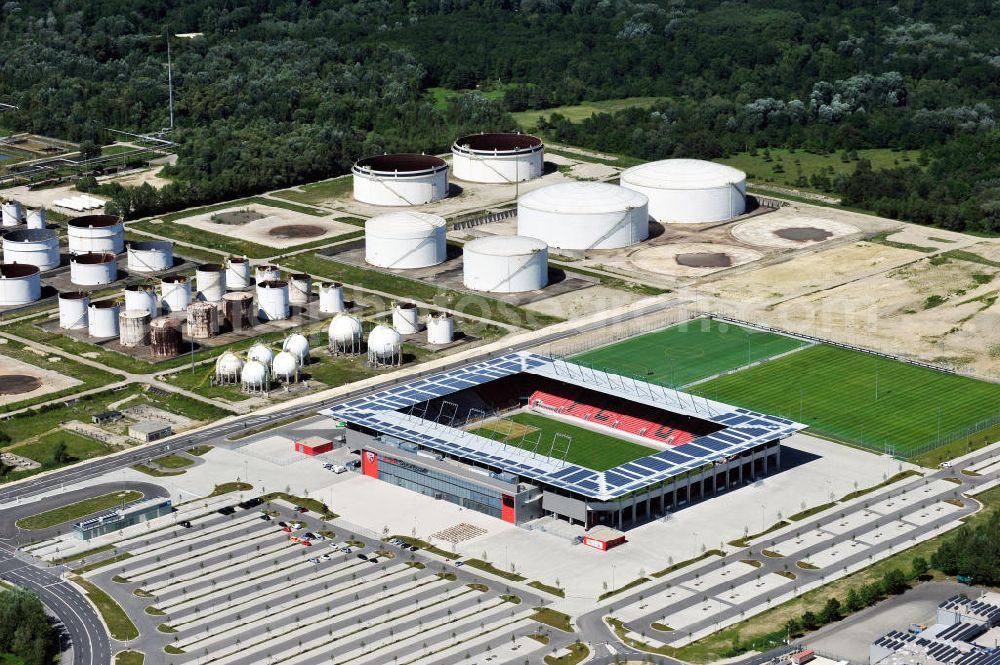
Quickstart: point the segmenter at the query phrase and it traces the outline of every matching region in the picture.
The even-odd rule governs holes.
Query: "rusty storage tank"
[[[119,338],[122,346],[127,347],[147,346],[150,342],[150,314],[148,310],[126,309],[119,313]]]
[[[254,296],[252,292],[230,292],[223,297],[224,318],[228,323],[232,331],[244,331],[252,329],[256,318],[256,311],[254,305]]]
[[[212,303],[201,301],[197,301],[188,305],[187,312],[187,320],[189,333],[193,338],[202,339],[212,337],[218,334],[219,330],[218,313],[217,307]]]
[[[295,305],[302,306],[306,306],[309,302],[311,298],[312,286],[312,276],[306,273],[295,273],[290,275],[289,282],[289,303]]]
[[[150,343],[153,356],[159,358],[169,358],[179,356],[181,343],[181,324],[178,319],[170,318],[162,318],[152,322],[150,326]]]

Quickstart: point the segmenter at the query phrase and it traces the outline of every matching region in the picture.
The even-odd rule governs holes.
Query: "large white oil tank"
[[[88,332],[91,337],[100,338],[110,338],[119,336],[119,305],[117,300],[107,299],[90,303],[88,310]]]
[[[19,201],[13,200],[8,200],[0,203],[0,221],[4,227],[12,227],[21,224],[24,220],[24,210],[23,206]]]
[[[319,309],[321,313],[336,313],[343,312],[345,308],[344,292],[342,283],[323,284],[321,283],[319,287]]]
[[[108,252],[94,252],[75,255],[71,257],[70,274],[72,283],[78,285],[92,286],[113,283],[117,278],[117,258],[115,254]]]
[[[119,217],[111,215],[85,215],[69,220],[68,225],[68,246],[71,254],[79,254],[95,252],[109,252],[115,254],[121,253],[124,249],[124,225]]]
[[[312,277],[307,273],[295,273],[289,275],[289,303],[299,306],[306,306],[310,302],[312,293]]]
[[[275,357],[272,362],[271,374],[274,379],[289,382],[297,381],[300,367],[299,362],[295,356],[287,351],[281,351]]]
[[[150,240],[148,241],[129,241],[127,247],[127,264],[129,271],[143,273],[159,272],[173,267],[173,246],[170,241]]]
[[[148,346],[150,342],[150,313],[145,310],[133,310],[125,309],[120,312],[119,319],[120,342],[122,346],[129,347]]]
[[[215,365],[215,378],[217,383],[228,384],[234,384],[239,382],[244,365],[243,361],[234,353],[227,351],[218,358]]]
[[[47,229],[24,229],[13,230],[4,235],[2,241],[4,263],[28,264],[36,266],[42,271],[51,270],[60,266],[59,239],[56,231]]]
[[[226,280],[227,288],[233,290],[244,290],[250,288],[254,283],[251,277],[251,265],[249,259],[245,257],[232,256],[227,259]]]
[[[268,391],[270,385],[269,370],[268,366],[258,361],[250,360],[243,367],[241,374],[241,383],[243,391],[249,393],[263,393]]]
[[[162,278],[161,282],[161,301],[164,312],[169,313],[175,313],[186,312],[188,306],[192,300],[192,287],[190,278],[182,275],[173,275]]]
[[[159,302],[155,288],[152,285],[140,284],[129,285],[124,288],[124,306],[126,311],[147,311],[153,318],[159,314]]]
[[[196,283],[199,299],[208,302],[216,303],[221,301],[226,291],[226,273],[221,265],[208,263],[199,265],[196,270]]]
[[[88,325],[88,309],[90,302],[89,293],[81,291],[59,292],[58,298],[59,310],[59,328],[70,330],[86,329]]]
[[[452,146],[452,168],[454,176],[459,179],[474,182],[500,184],[530,180],[542,176],[544,167],[544,147],[540,138],[518,133],[482,133],[465,136],[456,140]]]
[[[365,221],[365,260],[372,265],[395,269],[408,269],[425,267],[440,264],[447,259],[446,222],[442,217],[427,213],[412,211],[400,211],[377,216]]]
[[[281,280],[281,272],[279,267],[274,265],[262,265],[255,268],[255,283],[259,284],[259,282]]]
[[[328,346],[332,353],[355,354],[361,352],[362,324],[358,318],[341,312],[331,320],[328,331]]]
[[[419,316],[419,311],[417,305],[412,302],[401,302],[394,305],[392,313],[392,327],[401,334],[405,335],[417,333],[420,329]]]
[[[285,339],[282,346],[282,350],[291,354],[296,358],[300,365],[305,365],[309,363],[310,357],[310,346],[307,338],[303,335],[299,333],[294,333]]]
[[[271,321],[288,319],[290,314],[288,282],[281,280],[270,280],[258,283],[257,290],[258,318],[262,321]]]
[[[649,198],[649,213],[652,218],[661,223],[706,223],[728,219],[743,214],[745,210],[746,173],[729,166],[701,160],[685,159],[669,159],[639,165],[625,170],[619,178],[622,186],[643,194]]]
[[[429,313],[426,320],[427,334],[427,343],[434,345],[443,345],[452,343],[454,340],[455,324],[453,315],[447,312]]]
[[[379,366],[388,365],[397,365],[401,364],[402,353],[401,346],[402,341],[399,332],[387,326],[377,324],[369,334],[367,343],[368,351],[368,360],[371,365]]]
[[[40,271],[38,267],[31,265],[1,263],[0,268],[0,306],[18,306],[37,301],[41,296],[41,286]]]
[[[247,356],[248,361],[254,361],[259,362],[269,367],[273,359],[274,354],[270,347],[260,343],[257,343],[248,351]]]
[[[548,284],[547,244],[536,238],[520,236],[488,236],[467,242],[463,250],[463,280],[465,287],[476,291],[510,293],[540,290]]]
[[[26,223],[28,229],[46,229],[46,208],[28,208],[26,215]]]
[[[444,160],[436,156],[417,154],[386,154],[357,160],[352,169],[354,198],[360,202],[385,206],[406,206],[421,205],[444,199],[448,194],[448,166]]]
[[[518,199],[518,235],[538,238],[554,248],[580,250],[622,248],[648,239],[649,229],[648,201],[645,195],[608,183],[578,181],[547,186],[524,194]]]

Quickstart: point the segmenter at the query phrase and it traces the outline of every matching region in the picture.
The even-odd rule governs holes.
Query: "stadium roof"
[[[419,379],[343,403],[321,412],[330,417],[373,430],[446,454],[474,461],[597,500],[611,500],[702,466],[805,429],[805,425],[779,417],[762,414],[642,381],[528,353],[511,353]],[[605,471],[598,471],[509,445],[403,411],[417,404],[519,373],[531,373],[606,393],[679,414],[692,416],[721,425],[723,429],[697,438],[685,444],[636,459]]]

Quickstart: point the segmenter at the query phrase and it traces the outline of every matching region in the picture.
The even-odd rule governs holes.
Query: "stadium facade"
[[[520,525],[549,514],[589,528],[601,525],[625,530],[688,504],[740,486],[776,471],[780,466],[781,440],[806,427],[800,423],[736,407],[644,381],[530,353],[511,353],[411,381],[333,407],[322,413],[345,424],[348,446],[360,452],[363,474]],[[550,441],[523,432],[518,439],[507,431],[498,439],[483,435],[490,426],[495,433],[504,429],[506,413],[529,409],[548,418],[608,435],[608,446],[620,439],[645,446],[650,453],[600,471],[577,463],[571,437],[557,435]]]

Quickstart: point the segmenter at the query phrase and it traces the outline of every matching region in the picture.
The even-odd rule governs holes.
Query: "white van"
[[[334,465],[330,468],[334,473],[339,474],[346,472],[348,470],[346,466],[337,464],[339,465]]]

